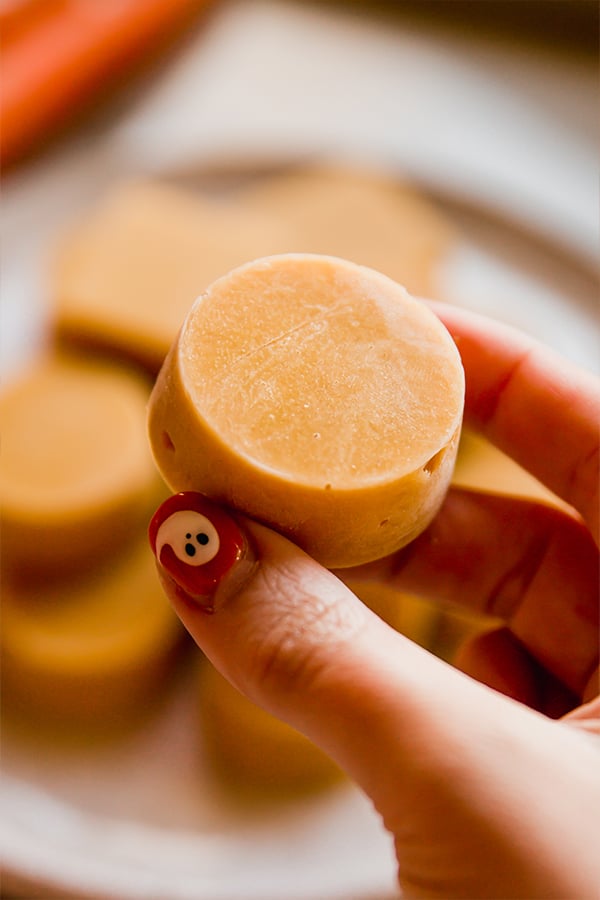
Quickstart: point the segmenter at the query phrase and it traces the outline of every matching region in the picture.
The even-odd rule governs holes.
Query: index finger
[[[579,368],[539,342],[511,327],[466,310],[442,303],[430,302],[430,306],[449,330],[459,349],[466,375],[465,420],[515,460],[582,515],[597,541],[599,536],[599,503],[598,490],[600,430],[600,380],[590,373]]]

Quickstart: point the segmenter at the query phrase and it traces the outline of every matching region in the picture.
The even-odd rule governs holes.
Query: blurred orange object
[[[110,84],[121,74],[210,4],[211,0],[43,0],[8,0],[0,9],[0,27],[2,31],[2,54],[0,61],[0,164],[7,165],[16,161],[49,131],[65,123],[70,116],[96,93]]]

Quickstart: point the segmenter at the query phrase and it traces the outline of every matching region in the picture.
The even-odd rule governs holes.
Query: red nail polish
[[[212,598],[220,582],[233,566],[247,554],[247,541],[242,531],[230,516],[200,493],[190,491],[176,494],[168,498],[156,511],[149,525],[149,537],[151,548],[164,571],[172,578],[181,593],[201,606],[207,612],[213,612]]]

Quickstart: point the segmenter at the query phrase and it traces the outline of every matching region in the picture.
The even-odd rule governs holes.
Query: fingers
[[[519,463],[559,496],[579,511],[598,540],[600,506],[598,492],[600,421],[600,383],[597,378],[573,365],[531,338],[510,327],[446,304],[430,303],[433,309],[449,330],[458,346],[466,373],[466,421]]]
[[[585,526],[577,519],[549,506],[510,497],[483,494],[454,488],[450,491],[440,512],[428,530],[397,555],[348,572],[352,577],[389,583],[398,588],[434,600],[465,605],[492,617],[502,619],[533,657],[580,697],[598,661],[598,598],[600,590],[597,548]]]
[[[577,698],[537,663],[523,645],[507,627],[501,627],[478,634],[465,642],[454,659],[454,664],[462,670],[479,681],[554,719],[574,709],[578,704]]]
[[[574,729],[552,722],[453,669],[389,628],[357,600],[338,579],[280,535],[244,519],[222,529],[215,517],[218,540],[202,543],[211,575],[220,572],[210,603],[203,587],[199,597],[188,594],[206,579],[181,571],[187,545],[179,543],[174,525],[190,528],[188,518],[172,520],[167,529],[151,528],[151,543],[160,560],[159,572],[169,599],[194,639],[222,673],[253,700],[303,732],[330,755],[366,792],[394,836],[401,884],[408,894],[436,897],[485,895],[493,883],[498,896],[587,896],[596,870],[589,863],[593,815],[586,810],[597,755]],[[196,503],[194,511],[212,521],[211,507]],[[165,552],[165,538],[173,542],[180,555]],[[536,835],[536,853],[530,851],[530,835]],[[562,835],[557,849],[556,832]]]
[[[593,736],[600,738],[600,696],[596,695],[592,697],[583,705],[572,711],[563,717],[563,721],[575,727],[579,728]]]
[[[486,690],[387,627],[334,576],[284,538],[246,519],[225,528],[213,513],[213,506],[194,502],[194,511],[217,524],[220,544],[206,565],[219,564],[219,555],[231,537],[236,547],[240,529],[246,536],[244,553],[230,565],[223,566],[209,603],[206,594],[190,595],[190,586],[199,583],[199,573],[183,571],[184,551],[176,558],[165,549],[164,534],[176,550],[179,545],[172,504],[161,507],[151,526],[151,544],[159,559],[159,574],[169,599],[189,632],[218,669],[249,698],[300,730],[332,756],[359,783],[384,811],[397,796],[390,794],[390,784],[409,785],[412,772],[423,767],[423,741],[433,758],[448,739],[447,733],[467,733],[465,717],[481,704],[481,716],[487,707]],[[439,716],[439,707],[456,710],[448,721]],[[188,518],[182,523],[188,535]]]

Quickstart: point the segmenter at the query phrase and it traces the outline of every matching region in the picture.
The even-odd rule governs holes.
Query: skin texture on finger
[[[590,533],[580,521],[560,510],[531,501],[454,488],[448,494],[440,512],[428,530],[396,555],[339,574],[344,577],[382,582],[429,599],[470,607],[492,617],[503,619],[533,658],[580,697],[589,689],[590,677],[598,665],[599,635],[599,579],[598,552]]]
[[[598,490],[600,467],[600,380],[592,374],[575,366],[535,340],[508,326],[450,305],[427,301],[447,327],[458,346],[466,376],[465,421],[520,464],[561,498],[580,512],[598,542],[600,507]]]
[[[175,592],[166,575],[165,588],[184,624],[213,663],[246,695],[303,732],[326,751],[364,788],[394,835],[402,885],[411,897],[589,897],[599,872],[592,837],[596,821],[595,798],[600,796],[597,754],[588,739],[480,685],[387,627],[333,576],[283,538],[259,525],[245,521],[257,562],[231,595],[217,597],[213,616]],[[225,581],[217,592],[229,591]]]

